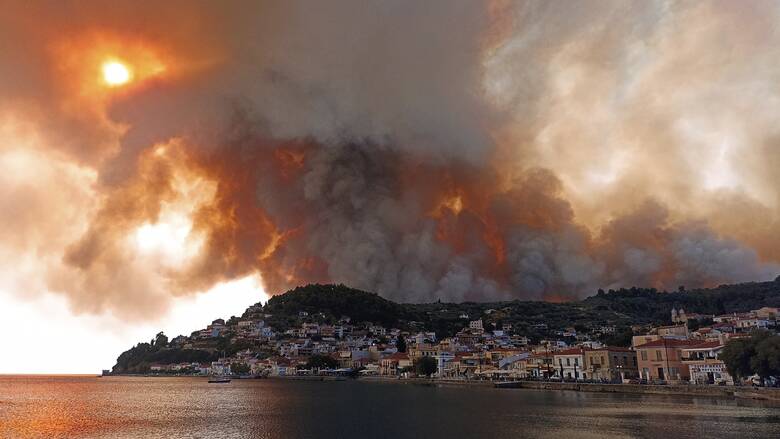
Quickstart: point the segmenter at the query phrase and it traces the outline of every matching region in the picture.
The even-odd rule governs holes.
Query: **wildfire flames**
[[[202,4],[200,10],[176,4],[161,6],[158,18],[138,17],[130,5],[106,12],[100,3],[32,14],[19,5],[0,18],[0,40],[30,40],[29,47],[9,49],[0,70],[13,66],[17,74],[1,79],[0,136],[12,140],[0,150],[0,161],[9,172],[1,179],[0,200],[12,208],[0,216],[4,230],[15,231],[0,247],[4,267],[19,259],[13,289],[64,293],[77,310],[118,313],[139,319],[164,307],[165,298],[206,290],[217,283],[258,273],[271,295],[307,282],[341,282],[401,301],[529,299],[567,300],[605,288],[636,285],[672,288],[771,278],[780,273],[778,152],[775,116],[780,110],[772,53],[778,42],[773,19],[757,10],[738,15],[711,4],[664,6],[650,2],[629,11],[622,5],[601,3],[573,18],[557,3],[468,2],[366,5],[361,2],[306,7],[252,5],[254,13]],[[34,39],[25,23],[33,14],[41,21]],[[27,284],[17,279],[33,273],[45,273],[39,283]],[[733,35],[729,51],[714,43],[722,35]]]

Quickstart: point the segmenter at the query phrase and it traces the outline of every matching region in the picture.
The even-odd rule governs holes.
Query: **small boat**
[[[214,376],[208,380],[208,383],[230,383],[231,379],[229,377],[223,376]]]

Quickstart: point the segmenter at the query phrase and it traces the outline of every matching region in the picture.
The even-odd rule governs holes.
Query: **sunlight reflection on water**
[[[671,437],[776,437],[780,428],[780,410],[753,404],[719,399],[516,390],[498,390],[489,388],[353,382],[299,382],[268,380],[236,380],[226,385],[209,384],[201,378],[51,377],[0,376],[0,437],[17,438],[57,437],[78,438],[186,438],[209,437],[252,438],[375,438],[424,437],[428,439],[460,437],[566,437],[570,438],[623,437],[663,438]]]

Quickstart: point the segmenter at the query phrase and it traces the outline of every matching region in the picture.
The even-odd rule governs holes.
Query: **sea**
[[[434,385],[356,380],[319,382],[265,379],[261,380],[235,380],[226,384],[209,384],[205,378],[106,377],[82,376],[0,376],[0,438],[286,438],[412,438],[433,439],[474,438],[659,438],[780,438],[780,409],[752,401],[698,397],[614,394],[493,388],[474,386]]]

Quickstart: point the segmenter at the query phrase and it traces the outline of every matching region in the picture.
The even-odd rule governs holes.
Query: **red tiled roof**
[[[549,358],[553,356],[553,352],[540,352],[538,353],[533,353],[528,357],[531,358]]]
[[[661,339],[655,340],[635,347],[638,349],[659,347],[689,347],[701,343],[701,341],[695,340],[688,340],[666,339]]]
[[[400,361],[401,360],[409,360],[409,357],[407,353],[397,352],[385,357],[385,359]]]
[[[592,351],[601,351],[622,352],[632,352],[632,349],[625,347],[620,347],[612,346],[614,347],[606,346],[605,347],[597,348],[592,349]]]
[[[702,342],[692,346],[687,347],[686,349],[709,349],[716,348],[722,346],[722,342],[721,344],[720,341],[708,341],[706,342]]]
[[[569,349],[558,351],[553,352],[554,355],[576,355],[581,354],[586,350],[590,350],[592,349],[584,348],[571,348],[573,349]]]

